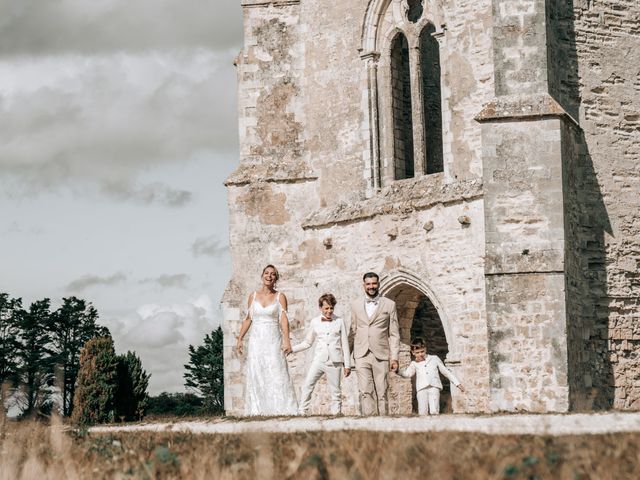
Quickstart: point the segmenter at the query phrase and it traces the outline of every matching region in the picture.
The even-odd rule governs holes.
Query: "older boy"
[[[446,377],[459,389],[464,393],[464,387],[451,371],[446,367],[440,358],[435,355],[427,355],[427,350],[425,341],[421,338],[418,338],[411,343],[411,351],[415,360],[411,362],[407,369],[398,372],[403,377],[408,378],[416,376],[416,393],[418,405],[418,411],[419,415],[431,414],[435,415],[439,414],[439,407],[440,393],[443,387],[440,377],[440,373]]]
[[[293,353],[308,349],[316,341],[313,360],[303,385],[299,412],[302,416],[308,414],[312,392],[318,380],[325,374],[331,391],[331,413],[335,415],[341,413],[341,394],[340,385],[342,372],[346,378],[350,373],[350,354],[346,327],[342,319],[333,314],[334,309],[337,302],[334,296],[329,293],[321,296],[318,301],[321,315],[312,319],[305,340],[291,349]]]

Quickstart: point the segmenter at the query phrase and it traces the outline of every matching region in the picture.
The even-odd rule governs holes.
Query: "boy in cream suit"
[[[331,391],[331,413],[335,415],[341,413],[341,393],[340,386],[342,372],[346,378],[350,373],[350,354],[346,326],[341,318],[333,315],[334,308],[337,302],[333,294],[324,294],[319,299],[318,303],[321,311],[321,315],[312,319],[305,340],[291,349],[295,353],[310,348],[315,341],[314,357],[303,385],[299,410],[300,415],[307,415],[309,410],[311,395],[318,380],[325,374]]]
[[[399,375],[405,378],[416,376],[416,393],[418,405],[418,411],[419,415],[431,414],[435,415],[439,414],[439,408],[440,392],[443,387],[440,378],[440,372],[451,381],[451,382],[464,393],[464,387],[451,371],[447,369],[441,359],[434,355],[427,355],[426,344],[423,339],[417,338],[411,345],[411,351],[415,360],[404,370],[399,371]]]

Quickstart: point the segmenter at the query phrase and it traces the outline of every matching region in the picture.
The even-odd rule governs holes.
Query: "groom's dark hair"
[[[374,272],[368,272],[364,274],[363,278],[363,282],[366,281],[367,278],[374,278],[379,281],[379,275]]]

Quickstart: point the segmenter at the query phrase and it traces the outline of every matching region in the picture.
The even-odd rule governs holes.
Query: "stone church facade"
[[[259,287],[262,266],[273,262],[281,272],[280,290],[288,294],[293,343],[303,338],[305,326],[317,312],[316,299],[327,291],[338,296],[337,313],[349,320],[348,302],[362,296],[362,273],[372,270],[381,274],[382,294],[397,301],[401,338],[401,366],[409,361],[408,345],[413,336],[426,336],[430,352],[438,354],[465,384],[466,394],[444,386],[443,409],[455,412],[529,411],[546,412],[640,408],[640,98],[640,4],[633,0],[243,0],[244,46],[237,59],[241,161],[228,180],[232,276],[223,298],[225,345],[225,406],[228,414],[243,414],[243,361],[234,352],[235,339],[245,314],[247,294]],[[411,381],[390,375],[390,411],[410,414],[415,408]],[[345,414],[359,412],[354,374],[343,383]],[[299,392],[309,355],[290,355],[290,368]],[[317,388],[313,412],[328,413],[328,392],[323,382]]]

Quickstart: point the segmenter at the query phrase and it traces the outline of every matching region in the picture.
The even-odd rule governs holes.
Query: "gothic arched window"
[[[441,83],[444,73],[441,57],[440,42],[446,41],[442,10],[436,3],[423,0],[370,0],[363,26],[361,55],[366,67],[367,99],[367,127],[370,141],[369,147],[362,152],[366,169],[365,176],[370,180],[368,196],[391,182],[416,176],[445,172],[450,151],[444,144],[449,137],[443,120],[450,117],[445,114],[447,102]],[[434,25],[442,25],[438,30]]]
[[[440,59],[440,54],[438,41],[433,36],[436,27],[429,23],[422,31],[419,39],[420,59],[422,79],[422,89],[425,144],[425,174],[443,172],[443,167],[442,103]]]
[[[391,86],[393,117],[394,176],[395,180],[414,177],[414,153],[411,86],[408,43],[405,35],[399,32],[393,40],[390,53],[391,59]]]

